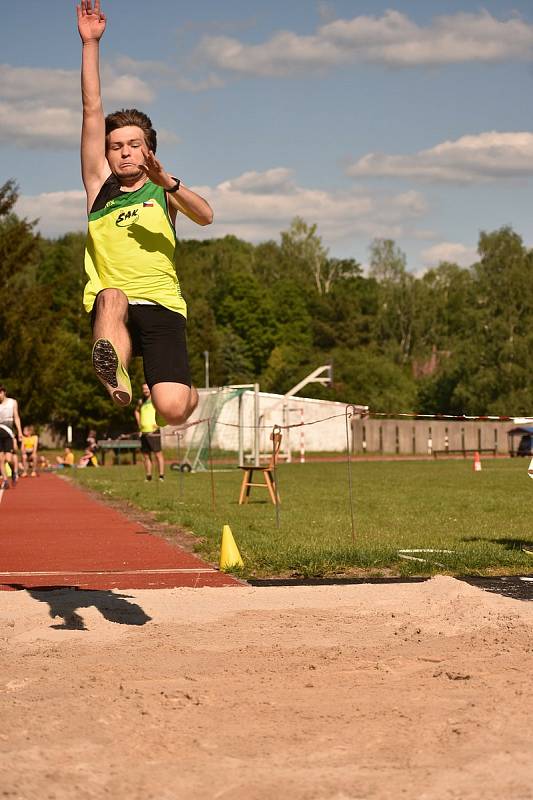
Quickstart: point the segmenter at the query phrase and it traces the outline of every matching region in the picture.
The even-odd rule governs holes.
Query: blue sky
[[[290,1],[177,4],[174,0],[106,0],[108,27],[101,43],[105,111],[136,105],[149,113],[160,136],[159,154],[166,168],[208,198],[215,211],[215,224],[201,229],[184,219],[178,223],[178,235],[187,238],[233,234],[254,242],[278,237],[296,214],[316,225],[331,254],[367,262],[369,245],[374,237],[392,237],[407,254],[409,269],[418,272],[445,259],[472,264],[479,232],[509,224],[533,247],[532,199],[533,147],[530,100],[533,83],[533,8],[530,2],[430,2]],[[20,187],[19,213],[40,219],[42,233],[53,236],[85,227],[78,149],[80,120],[79,85],[80,44],[73,1],[57,0],[48,5],[30,0],[4,10],[0,35],[0,182],[13,176]]]

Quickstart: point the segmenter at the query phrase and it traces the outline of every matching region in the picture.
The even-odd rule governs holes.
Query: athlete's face
[[[146,398],[149,398],[151,393],[149,388],[147,384],[143,384],[142,389],[143,396]]]
[[[146,145],[143,131],[138,126],[126,126],[114,130],[107,136],[106,149],[106,155],[110,168],[115,175],[122,179],[138,179],[143,173],[139,166],[144,163],[143,149]]]

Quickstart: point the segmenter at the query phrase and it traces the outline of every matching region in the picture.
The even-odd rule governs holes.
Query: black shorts
[[[141,442],[141,452],[145,454],[161,452],[161,434],[147,434],[143,433],[140,440]]]
[[[8,434],[3,428],[0,428],[0,452],[7,453],[13,453],[14,449],[13,436]]]
[[[162,382],[180,383],[191,387],[191,381],[186,338],[186,320],[184,316],[161,305],[129,304],[127,325],[132,343],[132,356],[142,356],[143,361],[145,380],[151,390],[155,384]],[[96,302],[91,316],[91,320],[94,327],[96,308]]]

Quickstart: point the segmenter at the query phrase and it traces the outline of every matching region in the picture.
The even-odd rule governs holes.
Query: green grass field
[[[315,463],[283,465],[277,469],[281,498],[279,526],[266,490],[253,489],[249,505],[237,505],[242,474],[238,469],[215,472],[215,510],[212,509],[210,473],[182,474],[168,469],[166,483],[145,483],[140,465],[80,470],[73,473],[77,481],[109,498],[121,498],[144,510],[156,513],[156,518],[192,532],[197,538],[197,552],[209,561],[218,562],[222,526],[229,523],[245,563],[243,577],[363,575],[426,575],[435,573],[473,575],[532,573],[533,569],[533,482],[527,475],[528,460],[485,459],[481,473],[474,473],[471,461],[352,462],[353,493],[355,514],[355,544],[352,540],[347,463]],[[403,560],[397,552],[403,548],[425,548],[454,551],[450,553],[411,553],[427,562]]]

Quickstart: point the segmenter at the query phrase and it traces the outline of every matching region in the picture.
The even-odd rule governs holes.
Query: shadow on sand
[[[105,590],[80,590],[70,587],[59,587],[55,586],[34,588],[29,588],[20,584],[13,583],[7,585],[16,590],[25,590],[34,600],[49,604],[49,613],[52,619],[62,618],[62,622],[49,626],[55,629],[64,630],[88,630],[82,616],[77,612],[81,609],[93,606],[100,612],[105,619],[113,623],[136,626],[144,625],[152,619],[136,602],[130,602],[131,595],[119,594]]]

